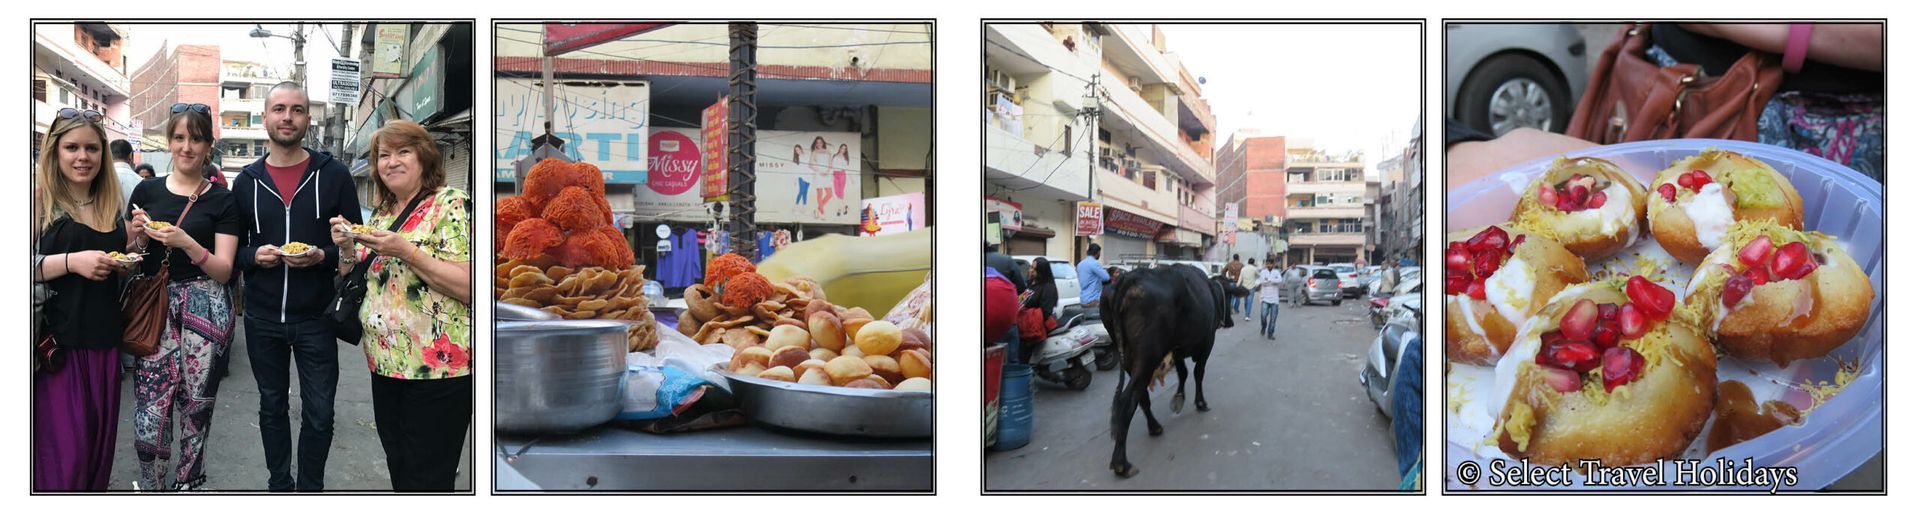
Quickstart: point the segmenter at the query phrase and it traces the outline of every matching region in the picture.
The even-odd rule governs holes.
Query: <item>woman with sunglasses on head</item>
[[[66,108],[57,115],[41,145],[34,173],[34,276],[37,292],[50,291],[35,322],[34,426],[33,479],[35,492],[104,490],[108,487],[118,423],[119,391],[118,343],[122,335],[117,274],[132,270],[132,263],[109,258],[108,253],[129,251],[128,226],[122,226],[119,184],[105,154],[108,137],[98,123],[100,113]]]
[[[199,489],[206,477],[203,458],[219,380],[215,373],[225,360],[236,320],[228,287],[243,225],[229,190],[208,180],[208,165],[214,157],[211,110],[203,104],[175,104],[165,126],[173,172],[164,179],[143,181],[133,193],[131,214],[140,228],[134,232],[135,243],[147,249],[142,264],[145,273],[157,273],[163,265],[168,267],[167,310],[156,353],[138,359],[136,377],[135,449],[140,461],[142,490],[167,489],[168,461],[172,454],[171,429],[177,413],[180,429],[180,461],[171,488],[183,490]],[[170,223],[157,228],[151,222]]]

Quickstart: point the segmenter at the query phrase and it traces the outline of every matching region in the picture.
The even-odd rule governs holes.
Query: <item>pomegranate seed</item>
[[[1597,305],[1598,318],[1603,321],[1612,320],[1617,320],[1619,305],[1611,303]]]
[[[1525,242],[1527,236],[1525,234],[1515,235],[1513,240],[1508,247],[1507,250],[1509,254],[1516,253],[1521,244]]]
[[[1564,393],[1572,393],[1580,390],[1582,386],[1580,374],[1564,369],[1544,368],[1544,378],[1547,384],[1556,391]]]
[[[1658,320],[1665,319],[1674,306],[1675,296],[1672,291],[1641,276],[1637,275],[1630,278],[1626,286],[1626,293],[1634,304],[1638,304],[1642,313],[1647,315],[1649,319]]]
[[[1694,176],[1694,181],[1696,191],[1705,185],[1714,182],[1710,174],[1703,170],[1694,170],[1690,173]]]
[[[1779,248],[1775,253],[1769,270],[1776,276],[1785,279],[1799,279],[1811,273],[1817,266],[1812,257],[1811,251],[1805,244],[1798,242],[1793,242]]]
[[[1677,189],[1672,183],[1663,183],[1658,188],[1658,193],[1669,203],[1676,201]]]
[[[1546,205],[1555,206],[1559,205],[1559,195],[1555,190],[1544,184],[1540,186],[1537,197],[1540,203]]]
[[[1490,276],[1499,269],[1505,256],[1503,251],[1497,250],[1489,250],[1477,254],[1475,258],[1474,269],[1474,276],[1481,278],[1485,278]]]
[[[1463,249],[1457,249],[1449,248],[1445,253],[1445,262],[1447,270],[1452,270],[1467,271],[1471,270],[1472,264],[1470,255]]]
[[[1695,189],[1695,176],[1690,172],[1681,174],[1676,178],[1676,182],[1680,187],[1684,187],[1690,189]]]
[[[1769,255],[1773,250],[1773,244],[1769,237],[1763,235],[1756,238],[1743,247],[1738,253],[1738,260],[1749,266],[1759,266],[1766,262]]]
[[[1724,306],[1730,308],[1734,306],[1747,296],[1755,285],[1753,280],[1743,273],[1729,277],[1722,292],[1722,302]]]
[[[1770,277],[1764,267],[1754,267],[1749,269],[1743,274],[1747,279],[1751,281],[1754,286],[1763,285],[1771,281]]]
[[[1644,335],[1648,329],[1648,319],[1635,304],[1629,303],[1620,308],[1619,315],[1620,335],[1621,339],[1635,339]]]
[[[1576,212],[1583,204],[1576,203],[1570,195],[1562,195],[1556,208],[1563,212]]]
[[[1479,279],[1473,281],[1466,286],[1465,293],[1470,297],[1474,299],[1485,300],[1486,296],[1484,281],[1486,279]]]
[[[1490,226],[1469,239],[1467,246],[1470,251],[1477,253],[1495,249],[1505,249],[1508,242],[1508,233],[1497,226]]]
[[[1612,321],[1601,324],[1594,329],[1593,341],[1597,347],[1603,350],[1617,345],[1619,338],[1619,332],[1617,321]]]
[[[1548,365],[1562,369],[1583,373],[1601,365],[1601,351],[1590,343],[1573,341],[1569,341],[1554,346],[1548,349]]]
[[[1569,188],[1568,193],[1573,198],[1573,202],[1577,205],[1584,206],[1588,203],[1590,191],[1587,187],[1575,185]]]
[[[1607,198],[1606,192],[1596,192],[1591,195],[1585,207],[1592,209],[1596,209],[1605,205]]]
[[[1454,295],[1464,293],[1471,279],[1464,274],[1456,274],[1450,270],[1447,274],[1444,280],[1445,290],[1445,294],[1450,295]]]
[[[1645,364],[1644,357],[1632,348],[1624,346],[1617,346],[1607,350],[1602,358],[1603,364],[1603,380],[1607,391],[1611,392],[1615,387],[1629,383],[1635,380],[1640,376]]]
[[[1571,340],[1578,341],[1586,341],[1590,340],[1598,318],[1598,309],[1595,303],[1589,299],[1581,299],[1560,319],[1559,326],[1562,333]]]

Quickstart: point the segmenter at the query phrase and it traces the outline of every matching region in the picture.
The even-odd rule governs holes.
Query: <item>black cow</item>
[[[1185,403],[1186,359],[1191,358],[1194,364],[1196,406],[1201,411],[1209,411],[1202,384],[1217,329],[1233,326],[1224,287],[1196,268],[1185,265],[1169,265],[1135,270],[1117,276],[1103,293],[1100,308],[1102,320],[1121,354],[1123,373],[1114,399],[1111,429],[1115,443],[1110,468],[1120,477],[1132,477],[1139,472],[1125,457],[1125,444],[1135,405],[1146,417],[1150,436],[1160,436],[1164,430],[1151,411],[1147,391],[1157,369],[1171,356],[1171,363],[1179,378],[1177,391],[1171,402],[1171,410],[1178,415]]]

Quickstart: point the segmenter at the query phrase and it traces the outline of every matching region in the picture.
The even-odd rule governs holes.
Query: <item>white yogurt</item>
[[[1516,327],[1526,319],[1533,295],[1535,284],[1531,268],[1523,259],[1510,259],[1485,281],[1487,301],[1504,317]]]
[[[1703,247],[1711,250],[1719,247],[1727,231],[1734,222],[1732,210],[1723,193],[1723,187],[1718,181],[1704,186],[1691,198],[1681,205],[1694,225],[1697,239]]]

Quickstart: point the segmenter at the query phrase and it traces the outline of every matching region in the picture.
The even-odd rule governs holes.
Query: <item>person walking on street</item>
[[[1222,271],[1222,275],[1226,280],[1226,284],[1231,285],[1237,285],[1241,276],[1242,266],[1239,260],[1239,254],[1234,254],[1231,259],[1224,267]],[[1251,294],[1235,295],[1229,293],[1229,313],[1236,311],[1241,310],[1240,305],[1252,300]]]
[[[205,445],[211,429],[220,378],[217,372],[228,357],[235,319],[229,287],[240,238],[245,228],[231,191],[208,180],[205,170],[214,154],[213,120],[209,106],[183,103],[172,106],[165,128],[174,171],[164,179],[142,181],[132,196],[130,213],[141,229],[132,234],[136,245],[147,249],[142,264],[145,274],[155,274],[167,266],[165,323],[153,354],[136,359],[134,436],[143,490],[196,490],[206,481]],[[179,464],[170,487],[166,482],[172,449],[173,424],[179,420]],[[172,223],[156,229],[152,221]]]
[[[1107,271],[1101,264],[1099,260],[1102,248],[1097,244],[1089,244],[1086,255],[1077,265],[1077,273],[1080,286],[1080,299],[1083,307],[1091,309],[1097,307],[1106,283],[1112,278],[1112,274]]]
[[[1238,281],[1239,285],[1248,290],[1249,294],[1243,303],[1244,307],[1243,317],[1244,321],[1251,322],[1255,304],[1257,301],[1254,295],[1258,294],[1260,271],[1256,266],[1254,258],[1248,258],[1245,266],[1242,270]]]
[[[347,276],[358,261],[366,260],[366,296],[358,314],[365,331],[361,343],[369,369],[376,430],[385,454],[391,483],[395,491],[453,491],[461,455],[472,419],[473,401],[472,225],[471,200],[465,190],[447,186],[441,150],[427,129],[408,120],[392,120],[371,135],[376,211],[368,223],[375,229],[367,235],[344,231],[352,222],[340,216],[332,217],[334,243],[344,249],[338,272]]]
[[[1264,268],[1260,272],[1259,283],[1261,287],[1261,300],[1262,304],[1261,327],[1262,333],[1268,340],[1274,340],[1274,334],[1277,323],[1277,318],[1280,289],[1284,280],[1282,273],[1274,267],[1274,261],[1269,257]]]
[[[354,181],[344,164],[319,151],[302,147],[310,120],[308,94],[300,84],[285,81],[269,89],[264,119],[269,135],[268,154],[246,166],[234,181],[240,210],[250,223],[236,264],[244,276],[245,329],[249,360],[259,391],[259,426],[267,470],[268,491],[324,491],[326,465],[333,439],[335,396],[339,374],[336,337],[324,316],[333,288],[331,272],[340,260],[340,249],[331,239],[328,219],[339,216],[357,225],[362,219]],[[302,407],[297,468],[292,466],[293,452],[289,422],[289,360],[299,378]],[[313,249],[287,256],[281,248],[297,241]]]
[[[134,187],[144,180],[142,176],[137,173],[131,161],[132,147],[126,140],[116,139],[109,144],[113,161],[113,166],[121,191],[120,205],[124,205],[130,200]]]

